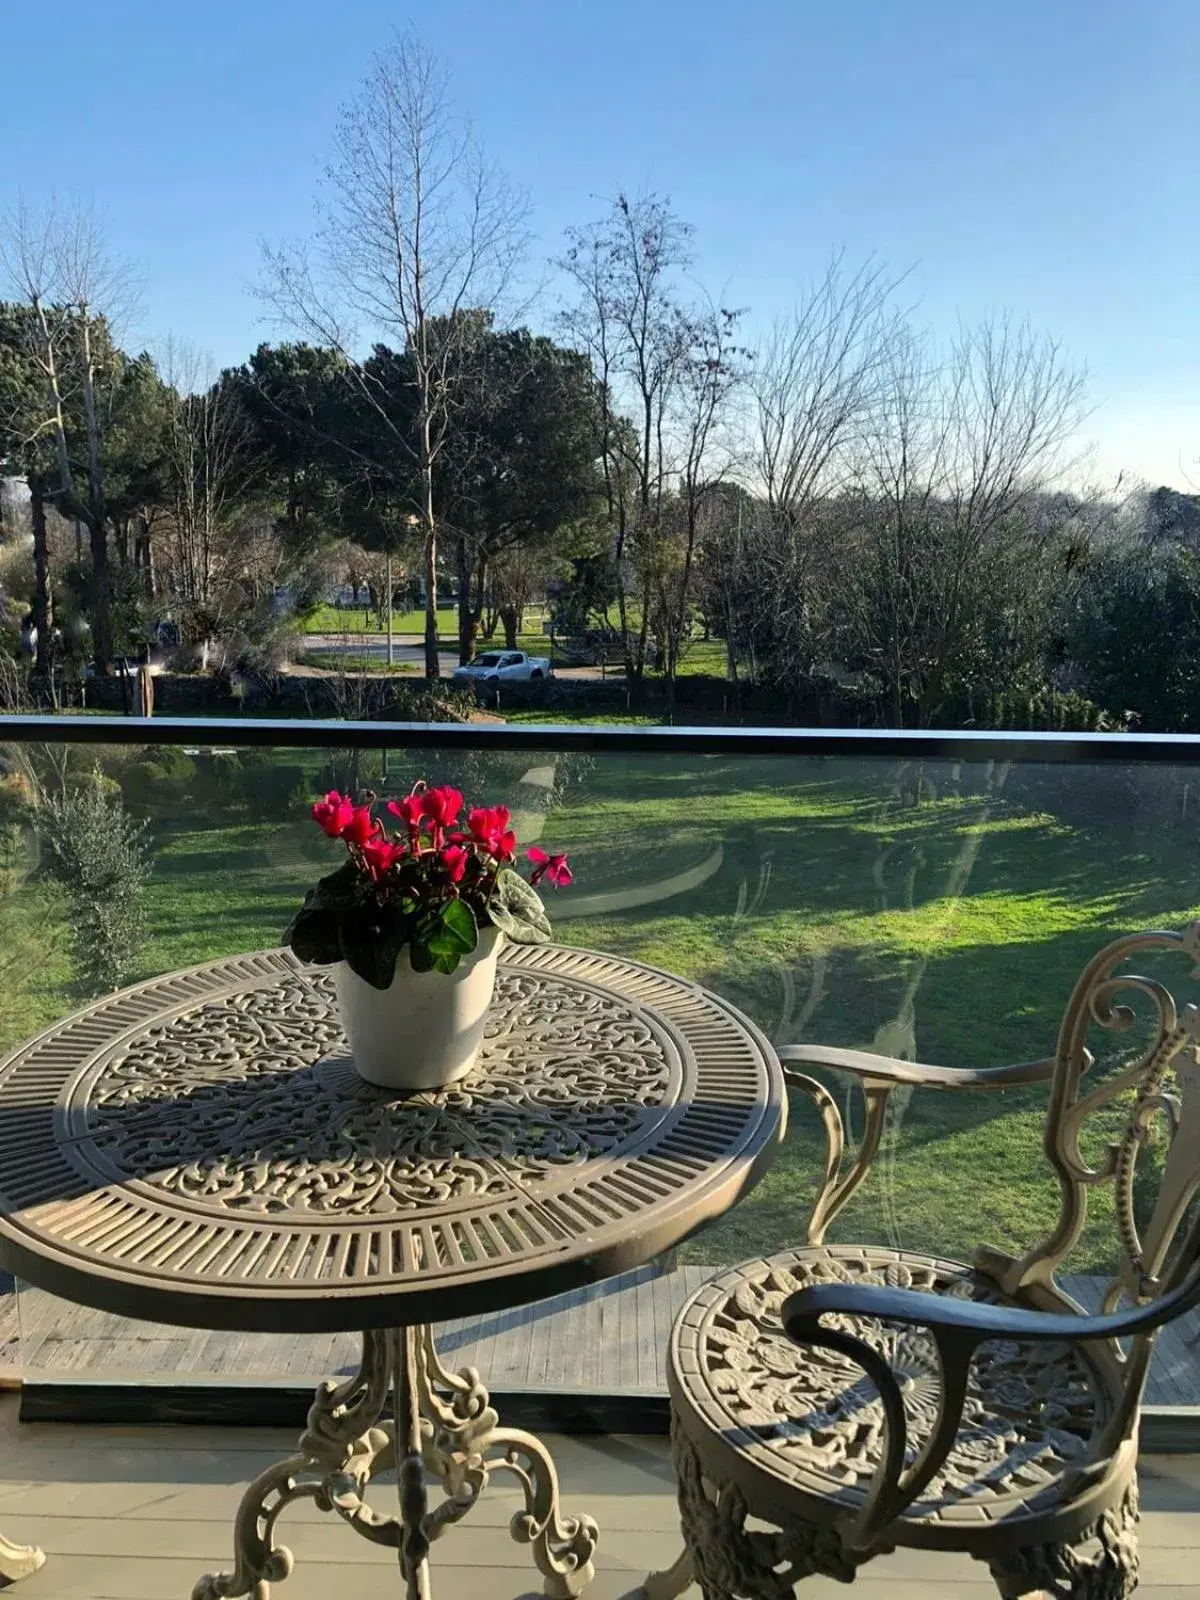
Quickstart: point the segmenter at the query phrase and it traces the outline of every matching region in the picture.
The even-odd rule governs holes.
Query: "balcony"
[[[23,1600],[164,1600],[188,1595],[198,1573],[226,1557],[233,1515],[241,1492],[253,1476],[292,1447],[295,1435],[276,1430],[194,1425],[150,1428],[16,1423],[13,1396],[0,1399],[0,1513],[11,1536],[40,1542],[48,1554],[47,1566],[13,1590]],[[554,1438],[567,1507],[586,1507],[602,1525],[596,1579],[587,1593],[599,1600],[632,1595],[647,1570],[667,1567],[679,1551],[672,1471],[663,1438],[651,1435],[614,1434]],[[1146,1600],[1181,1600],[1195,1593],[1195,1566],[1200,1557],[1200,1467],[1191,1455],[1143,1455],[1141,1464],[1143,1579],[1138,1595]],[[518,1496],[497,1487],[470,1523],[441,1541],[434,1555],[433,1586],[440,1600],[509,1600],[538,1594],[525,1553],[508,1536],[507,1521],[519,1507]],[[278,1592],[289,1600],[325,1600],[335,1592],[363,1600],[392,1600],[402,1591],[393,1558],[302,1505],[287,1525],[286,1537],[297,1557],[296,1570]],[[908,1551],[872,1562],[854,1592],[870,1600],[992,1600],[995,1592],[984,1570],[965,1558]],[[799,1586],[800,1600],[832,1600],[851,1591],[817,1577]]]
[[[662,967],[728,998],[777,1045],[817,1042],[970,1068],[1047,1053],[1079,968],[1111,936],[1145,926],[1179,926],[1200,909],[1194,830],[1200,806],[1200,743],[1172,738],[821,734],[799,732],[156,721],[11,718],[0,730],[0,951],[0,1053],[83,1002],[64,886],[43,874],[45,846],[29,791],[74,793],[94,763],[144,835],[152,868],[143,899],[146,933],[126,982],[273,945],[307,885],[331,864],[330,848],[305,819],[308,799],[329,787],[401,794],[416,777],[453,781],[480,801],[512,803],[523,843],[570,849],[577,882],[551,903],[558,939]],[[239,1334],[170,1327],[83,1309],[22,1282],[0,1298],[0,1379],[22,1391],[4,1399],[0,1531],[45,1545],[52,1563],[21,1586],[31,1599],[186,1594],[199,1573],[225,1561],[239,1487],[292,1443],[315,1382],[354,1366],[351,1335]],[[510,1421],[555,1433],[566,1502],[595,1514],[602,1530],[596,1596],[621,1595],[678,1554],[678,1529],[666,1443],[665,1350],[672,1317],[692,1289],[724,1265],[800,1243],[821,1167],[819,1123],[798,1095],[787,1144],[765,1179],[741,1204],[664,1258],[553,1300],[442,1324],[438,1342],[454,1366],[478,1365]],[[962,1104],[897,1096],[873,1175],[836,1222],[831,1238],[968,1257],[980,1241],[1019,1251],[1044,1235],[1054,1218],[1055,1189],[1040,1150],[1045,1091],[1034,1087]],[[1150,1597],[1189,1593],[1199,1538],[1200,1323],[1193,1316],[1160,1336],[1143,1415],[1143,1589]],[[494,1495],[434,1551],[437,1595],[531,1593],[534,1575],[505,1529],[517,1501]],[[302,1507],[283,1529],[299,1560],[281,1595],[324,1594],[352,1566],[363,1598],[397,1592],[394,1559]],[[904,1553],[872,1563],[859,1581],[871,1596],[993,1594],[986,1572],[965,1559]],[[1095,1305],[1114,1260],[1113,1214],[1097,1205],[1063,1280],[1082,1305]],[[856,1135],[862,1119],[852,1083],[831,1072],[826,1081]],[[833,1594],[834,1585],[814,1578],[799,1593]]]

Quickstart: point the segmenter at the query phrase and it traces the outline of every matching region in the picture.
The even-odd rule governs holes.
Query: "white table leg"
[[[12,1543],[0,1535],[0,1579],[11,1583],[28,1576],[42,1567],[45,1561],[44,1553],[36,1546],[20,1546]]]
[[[549,1600],[576,1600],[591,1580],[598,1528],[589,1516],[566,1517],[560,1512],[558,1475],[546,1446],[531,1433],[503,1427],[475,1368],[453,1374],[442,1365],[428,1327],[366,1332],[359,1371],[343,1384],[324,1383],[317,1392],[297,1454],[266,1470],[246,1491],[235,1519],[235,1570],[206,1575],[194,1587],[192,1600],[269,1600],[269,1586],[286,1578],[294,1567],[291,1550],[275,1541],[275,1525],[284,1508],[301,1497],[312,1498],[319,1508],[335,1512],[361,1535],[397,1551],[408,1600],[430,1600],[428,1548],[473,1508],[496,1470],[512,1472],[523,1489],[526,1510],[512,1522],[513,1538],[529,1545]],[[375,1512],[365,1498],[372,1476],[398,1465],[400,1517]],[[431,1478],[442,1486],[445,1496],[430,1510],[426,1486]],[[395,1396],[395,1421],[383,1416],[390,1391]]]

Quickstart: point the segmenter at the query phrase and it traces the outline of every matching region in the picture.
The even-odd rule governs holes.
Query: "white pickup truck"
[[[454,681],[462,683],[472,682],[492,684],[535,681],[551,677],[553,673],[549,659],[532,657],[521,651],[493,651],[479,654],[469,663],[456,667],[453,675]]]

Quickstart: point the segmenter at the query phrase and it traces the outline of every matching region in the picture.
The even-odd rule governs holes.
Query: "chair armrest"
[[[887,1531],[926,1488],[947,1459],[959,1429],[969,1385],[971,1363],[978,1345],[991,1338],[1077,1343],[1115,1339],[1148,1332],[1200,1302],[1200,1267],[1195,1267],[1182,1282],[1153,1302],[1106,1316],[1046,1313],[1030,1309],[980,1304],[934,1294],[875,1285],[819,1284],[797,1291],[782,1304],[782,1320],[787,1335],[797,1343],[838,1351],[865,1371],[878,1390],[884,1413],[883,1447],[861,1512],[845,1532],[847,1546],[867,1550],[888,1543]],[[843,1327],[825,1327],[820,1319],[827,1314],[871,1317],[929,1329],[936,1347],[941,1376],[938,1418],[910,1465],[907,1420],[897,1378],[879,1352]]]
[[[776,1049],[788,1087],[807,1093],[814,1101],[825,1125],[828,1142],[824,1177],[812,1211],[806,1236],[808,1245],[821,1245],[829,1226],[867,1176],[882,1140],[889,1097],[896,1088],[909,1086],[942,1089],[998,1089],[1045,1081],[1054,1073],[1055,1059],[982,1070],[956,1069],[913,1063],[864,1051],[821,1046],[785,1045]],[[796,1064],[845,1070],[857,1076],[866,1104],[866,1122],[858,1150],[847,1171],[841,1172],[846,1145],[844,1122],[836,1101],[825,1086],[805,1073],[794,1070]]]
[[[1200,1302],[1200,1269],[1174,1289],[1143,1305],[1104,1315],[1044,1312],[1032,1309],[984,1304],[918,1291],[893,1289],[880,1285],[823,1284],[810,1286],[791,1295],[782,1307],[782,1320],[789,1337],[801,1343],[811,1338],[824,1314],[867,1316],[960,1336],[972,1348],[988,1339],[1003,1338],[1032,1342],[1084,1343],[1093,1340],[1120,1339],[1152,1331]]]
[[[1055,1058],[984,1069],[949,1068],[907,1061],[865,1051],[822,1046],[786,1045],[776,1048],[780,1063],[830,1068],[849,1072],[862,1080],[897,1086],[907,1086],[952,1090],[1013,1088],[1046,1081],[1053,1075]]]

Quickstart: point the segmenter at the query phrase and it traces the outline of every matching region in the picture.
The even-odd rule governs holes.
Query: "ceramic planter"
[[[495,983],[497,963],[503,936],[496,928],[481,929],[476,950],[462,960],[453,974],[413,972],[407,946],[399,952],[394,979],[387,990],[379,990],[358,977],[344,961],[335,967],[334,975],[341,1016],[358,1073],[367,1081],[382,1087],[411,1091],[437,1089],[461,1078],[472,1068],[481,1046]]]

